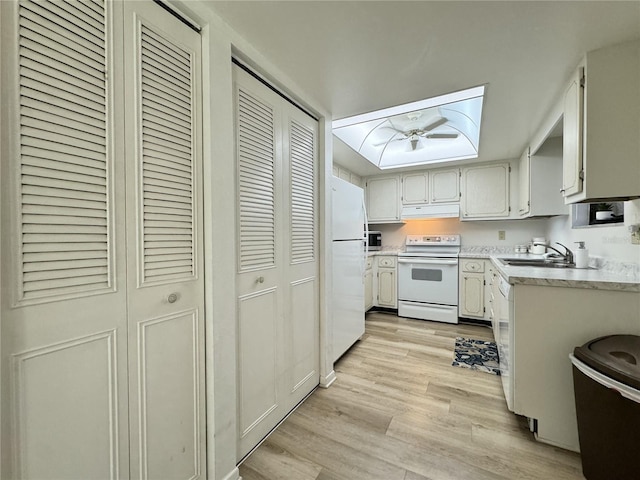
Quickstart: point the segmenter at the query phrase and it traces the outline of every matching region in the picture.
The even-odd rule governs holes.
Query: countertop
[[[515,254],[512,247],[476,246],[462,246],[459,258],[473,258],[490,260],[504,278],[511,284],[550,286],[574,288],[595,289],[640,292],[640,265],[632,262],[618,262],[599,257],[590,257],[590,269],[525,267],[507,266],[499,262],[498,258],[541,258],[543,255],[525,254]],[[369,252],[369,256],[384,255],[396,255],[405,251],[403,246],[384,246],[381,251]]]
[[[532,285],[592,289],[640,292],[640,277],[630,263],[628,268],[621,264],[616,268],[603,263],[598,267],[593,266],[588,269],[566,268],[553,268],[513,266],[507,266],[500,262],[499,258],[541,258],[541,255],[523,254],[516,254],[512,253],[490,256],[490,260],[504,278],[512,285]],[[592,266],[598,262],[591,262]]]

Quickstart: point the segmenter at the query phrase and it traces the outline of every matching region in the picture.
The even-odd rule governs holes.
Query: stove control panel
[[[425,246],[433,246],[437,245],[448,246],[460,246],[460,235],[456,234],[445,234],[443,235],[407,235],[406,240],[406,245],[409,246],[413,245],[418,246],[424,245]]]

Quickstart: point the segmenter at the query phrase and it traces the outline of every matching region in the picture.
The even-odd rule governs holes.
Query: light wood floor
[[[580,457],[576,454],[536,442],[528,431],[525,420],[507,411],[499,377],[485,373],[451,366],[455,336],[492,340],[490,328],[470,325],[453,325],[405,319],[383,313],[371,313],[367,315],[365,336],[336,364],[337,381],[328,389],[318,389],[240,466],[243,480],[437,480],[532,479],[547,480],[582,479]]]

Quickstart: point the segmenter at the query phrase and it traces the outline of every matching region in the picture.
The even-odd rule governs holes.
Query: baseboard
[[[459,317],[459,323],[470,324],[482,326],[491,327],[491,324],[490,320],[478,319]]]
[[[380,307],[374,306],[369,310],[364,313],[388,313],[397,315],[398,311],[399,310],[391,308],[385,307]]]
[[[236,466],[232,471],[222,478],[221,480],[242,480],[242,477],[240,477],[239,470]]]
[[[337,378],[334,370],[332,370],[328,375],[320,377],[319,387],[324,388],[329,388],[332,384]]]

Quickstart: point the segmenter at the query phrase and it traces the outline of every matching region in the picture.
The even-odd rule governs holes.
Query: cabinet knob
[[[564,195],[565,191],[565,189],[560,189],[560,193]]]
[[[264,276],[259,276],[258,278],[257,276],[256,283],[262,284],[263,282],[264,284]]]
[[[167,298],[168,303],[172,303],[171,304],[175,303],[178,299],[179,298],[177,293],[171,293]]]

